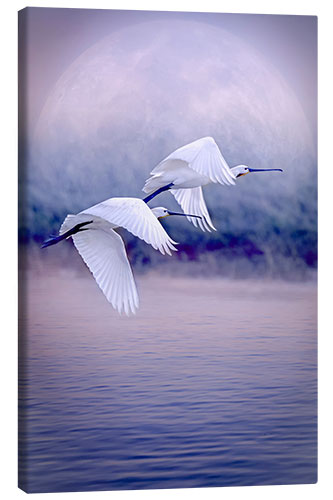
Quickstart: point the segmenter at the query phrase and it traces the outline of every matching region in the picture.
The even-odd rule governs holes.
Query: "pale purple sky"
[[[49,93],[60,76],[73,61],[84,51],[104,37],[124,27],[151,20],[166,19],[191,19],[223,28],[252,46],[274,65],[295,93],[313,129],[316,127],[317,98],[317,18],[306,16],[259,15],[249,14],[223,14],[135,11],[70,9],[28,8],[28,30],[26,35],[29,119],[29,125],[34,125]]]

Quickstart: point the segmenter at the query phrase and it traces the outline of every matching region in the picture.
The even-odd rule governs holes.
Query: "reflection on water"
[[[311,483],[316,481],[316,289],[315,284],[259,283],[248,281],[234,281],[145,277],[138,281],[141,303],[137,317],[120,317],[107,303],[88,272],[79,275],[59,272],[40,274],[30,272],[26,294],[26,306],[21,308],[20,412],[21,420],[20,487],[31,492],[36,492],[274,484]]]

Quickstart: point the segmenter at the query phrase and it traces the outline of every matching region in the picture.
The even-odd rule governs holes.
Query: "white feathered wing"
[[[168,162],[170,162],[170,168],[173,168],[173,160],[180,160],[187,163],[187,166],[199,174],[208,178],[210,182],[231,185],[235,184],[235,177],[223,156],[222,155],[215,141],[212,137],[204,137],[179,148],[172,153],[158,164],[151,172],[152,175],[159,173],[168,168]]]
[[[216,230],[212,222],[207,208],[205,203],[201,186],[196,188],[186,189],[179,189],[175,190],[171,189],[171,192],[185,213],[191,213],[196,215],[200,215],[203,219],[199,219],[191,217],[187,217],[188,220],[193,223],[195,227],[199,226],[202,231],[207,231],[211,232],[211,229]]]
[[[132,271],[128,261],[123,241],[119,234],[113,229],[117,227],[123,227],[158,250],[163,254],[167,253],[171,256],[171,250],[177,250],[174,246],[175,242],[171,239],[150,209],[142,200],[134,198],[111,198],[89,208],[76,215],[68,215],[61,226],[59,234],[63,234],[80,222],[92,221],[91,224],[85,225],[84,230],[72,235],[74,244],[82,258],[92,273],[97,283],[108,300],[119,313],[123,311],[127,314],[134,313],[139,304],[139,299]]]
[[[235,184],[235,176],[222,155],[215,141],[212,137],[204,137],[182,147],[172,153],[158,164],[151,172],[151,177],[147,180],[143,190],[149,193],[163,186],[172,181],[173,177],[178,180],[177,175],[177,170],[186,167],[191,169],[201,176],[206,179],[206,183],[212,182],[227,185],[231,185]],[[171,192],[185,213],[190,213],[201,216],[202,220],[188,217],[187,219],[197,227],[198,226],[204,231],[217,230],[212,223],[203,195],[202,186],[190,188],[177,188],[171,189]]]
[[[134,315],[139,305],[139,300],[135,282],[131,268],[127,258],[126,252],[122,238],[113,230],[108,222],[104,222],[104,224],[100,224],[98,229],[93,228],[85,231],[79,232],[72,236],[76,248],[93,275],[99,287],[100,287],[106,298],[119,313],[123,311],[128,315],[131,311]]]

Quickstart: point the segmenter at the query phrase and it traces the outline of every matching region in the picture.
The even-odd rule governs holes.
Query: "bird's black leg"
[[[146,203],[147,203],[153,199],[153,198],[159,194],[172,188],[173,184],[174,183],[171,183],[167,185],[158,189],[154,192],[149,195],[142,200]]]
[[[88,225],[86,224],[90,224],[94,221],[86,221],[88,222],[83,222],[76,225],[72,228],[66,232],[59,236],[55,237],[53,237],[47,240],[42,244],[41,248],[43,248],[56,244],[65,239],[81,231],[87,230],[88,228],[82,227]]]

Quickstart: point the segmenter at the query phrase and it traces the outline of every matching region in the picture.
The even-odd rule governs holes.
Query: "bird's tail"
[[[148,194],[150,194],[152,193],[164,185],[161,182],[160,175],[152,175],[151,177],[147,179],[143,188],[143,191]]]
[[[77,215],[72,214],[68,214],[60,227],[59,231],[59,235],[62,235],[73,227],[75,226],[75,220],[73,219],[77,219]]]

